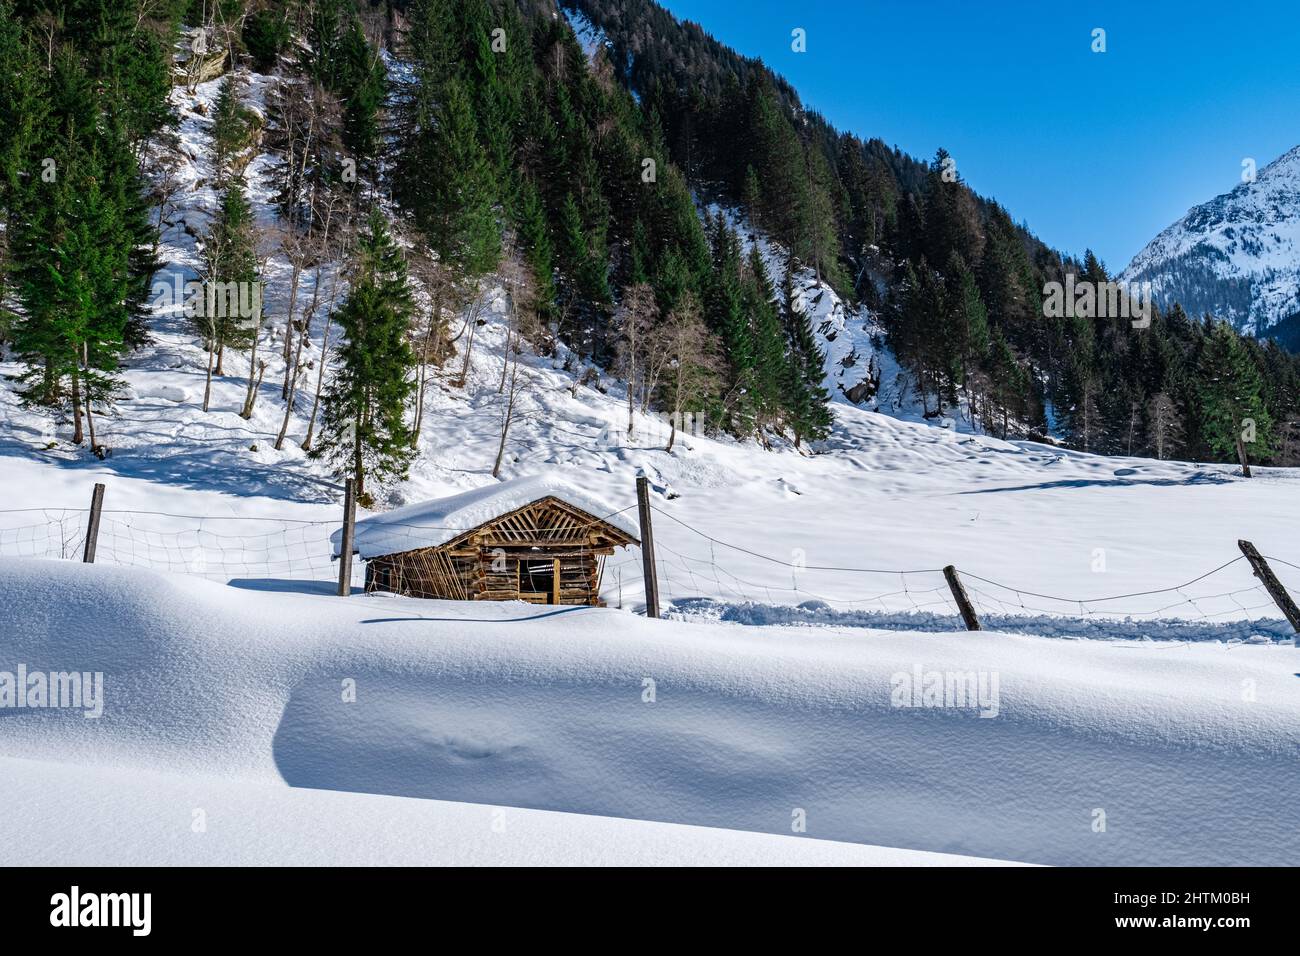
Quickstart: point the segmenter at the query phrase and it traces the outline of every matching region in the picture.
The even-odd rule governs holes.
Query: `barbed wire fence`
[[[651,506],[657,524],[654,568],[660,597],[668,616],[722,620],[750,624],[822,624],[933,631],[963,630],[962,608],[941,567],[905,568],[823,565],[781,558],[720,538],[659,507]],[[961,570],[964,595],[984,628],[1072,636],[1133,636],[1191,640],[1246,639],[1294,640],[1295,631],[1244,553],[1187,580],[1170,586],[1103,596],[1066,596]],[[338,581],[339,569],[332,540],[341,521],[183,514],[105,509],[98,516],[95,562],[194,575],[217,581],[275,589],[277,582],[318,582],[323,589]],[[0,511],[0,557],[82,561],[91,508],[29,508]],[[611,557],[604,566],[600,594],[606,604],[636,611],[644,610],[645,572],[641,555],[633,548]],[[383,533],[388,554],[423,547],[431,531],[450,536],[476,529],[385,522]],[[1300,595],[1300,564],[1265,554],[1287,596]],[[353,585],[362,584],[360,568],[353,568]],[[634,504],[600,520],[635,509]]]

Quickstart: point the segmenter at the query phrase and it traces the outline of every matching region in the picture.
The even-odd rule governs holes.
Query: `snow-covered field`
[[[1300,471],[1261,468],[1247,481],[1227,466],[1098,457],[926,423],[914,412],[869,320],[805,278],[798,289],[827,348],[836,429],[815,452],[686,433],[667,454],[667,425],[640,413],[628,437],[625,392],[600,369],[586,385],[572,355],[523,358],[523,390],[502,476],[554,475],[619,508],[632,508],[637,474],[650,476],[660,583],[670,620],[644,620],[641,557],[633,548],[611,557],[602,584],[608,608],[563,610],[333,595],[330,539],[341,513],[339,485],[301,451],[315,372],[292,413],[284,450],[272,448],[281,420],[279,342],[265,339],[266,376],[253,418],[240,418],[248,359],[230,354],[207,413],[201,407],[206,359],[196,335],[171,311],[157,316],[154,343],[127,362],[128,395],[96,427],[112,455],[101,461],[67,441],[71,430],[0,390],[0,669],[103,671],[105,716],[89,721],[76,711],[0,708],[0,862],[23,862],[23,846],[49,847],[49,862],[946,863],[987,859],[1057,864],[1294,862],[1300,850],[1295,794],[1300,777],[1300,652],[1235,546],[1252,539],[1293,593],[1300,593]],[[487,486],[497,447],[506,328],[503,299],[489,287],[466,388],[451,387],[459,357],[434,378],[412,478],[377,502],[377,512]],[[192,278],[211,196],[204,147],[215,83],[175,93],[181,116],[183,194],[163,238],[164,274]],[[895,684],[920,674],[971,674],[996,696],[984,707],[895,707]],[[989,631],[964,633],[939,569],[957,566]],[[52,559],[79,558],[91,486],[108,486],[95,567]],[[868,409],[844,399],[874,358],[883,392]],[[248,166],[249,193],[263,222],[271,222],[263,155]],[[284,260],[273,257],[268,313],[282,324]],[[266,96],[266,79],[249,77],[254,106]],[[342,701],[342,681],[355,680],[356,702]],[[310,352],[325,346],[318,319]]]

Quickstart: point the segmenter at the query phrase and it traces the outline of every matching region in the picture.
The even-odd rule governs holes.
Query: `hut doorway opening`
[[[520,562],[520,598],[534,603],[559,604],[558,586],[560,575],[559,560],[547,557],[525,558]]]

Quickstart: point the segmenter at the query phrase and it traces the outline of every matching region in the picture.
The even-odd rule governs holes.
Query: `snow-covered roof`
[[[501,516],[548,497],[553,497],[600,520],[639,540],[639,530],[632,511],[626,508],[622,511],[553,474],[539,474],[493,484],[447,497],[408,505],[383,514],[358,520],[355,527],[354,550],[365,558],[442,545]],[[332,552],[338,557],[342,533],[341,529],[331,535]]]

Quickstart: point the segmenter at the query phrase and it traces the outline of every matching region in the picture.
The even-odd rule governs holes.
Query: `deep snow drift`
[[[245,798],[256,805],[279,780],[298,787],[574,812],[790,835],[795,813],[804,812],[809,837],[1030,862],[1065,864],[1283,864],[1300,854],[1300,819],[1287,796],[1300,785],[1295,650],[1284,646],[1063,641],[1013,636],[738,627],[639,619],[611,609],[574,609],[239,591],[195,578],[69,563],[3,560],[0,564],[1,593],[25,596],[0,605],[5,661],[35,669],[103,671],[105,715],[87,720],[78,709],[3,710],[3,758],[76,763],[92,787],[109,787],[131,768],[185,777],[177,792],[203,793],[211,776],[257,784]],[[977,673],[995,688],[979,707],[939,707],[900,707],[899,682],[916,672]],[[40,825],[29,796],[22,813],[5,815],[6,836]],[[392,803],[389,839],[398,841],[419,816]],[[191,807],[180,804],[169,840],[188,841]],[[215,801],[231,790],[214,783]]]

